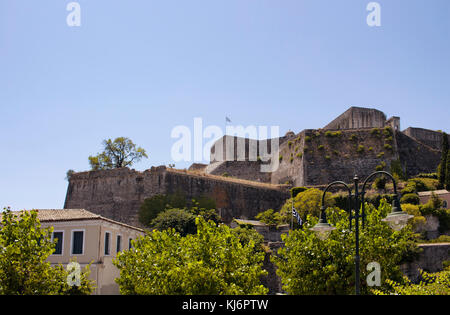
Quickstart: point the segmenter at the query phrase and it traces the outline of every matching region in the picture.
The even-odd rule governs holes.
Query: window
[[[117,235],[116,242],[117,240],[116,247],[116,251],[118,254],[121,250],[121,235]]]
[[[132,243],[131,245],[132,238],[129,238],[129,249],[133,248],[132,247]]]
[[[448,208],[448,204],[446,200],[444,200],[443,203],[443,208],[447,209]]]
[[[106,255],[110,255],[110,234],[109,232],[105,232],[105,239],[104,254]]]
[[[62,255],[63,243],[63,232],[61,231],[54,231],[52,235],[52,242],[55,242],[55,250],[53,253],[53,255]]]
[[[79,255],[83,254],[84,242],[84,231],[72,231],[72,255]]]

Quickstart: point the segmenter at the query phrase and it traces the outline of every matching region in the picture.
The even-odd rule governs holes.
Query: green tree
[[[260,221],[268,225],[270,225],[275,226],[283,223],[283,219],[280,213],[281,212],[274,211],[273,209],[269,209],[267,210],[259,213],[255,218]]]
[[[444,132],[442,135],[442,146],[441,157],[441,161],[438,168],[438,178],[440,187],[444,187],[446,182],[446,178],[450,176],[448,172],[447,173],[448,158],[449,150],[448,135]]]
[[[169,209],[183,209],[195,215],[202,215],[207,221],[212,220],[217,223],[221,221],[215,209],[216,205],[214,200],[206,196],[201,196],[188,201],[186,195],[181,190],[174,193],[155,195],[149,198],[146,198],[140,207],[138,214],[139,222],[146,226],[151,227],[152,225],[152,221],[162,212]]]
[[[348,213],[338,208],[328,208],[327,213],[328,221],[336,227],[327,240],[321,240],[307,227],[312,227],[319,219],[309,215],[304,229],[291,231],[288,236],[283,236],[285,247],[280,249],[277,256],[272,258],[278,268],[277,273],[281,278],[284,290],[291,294],[353,294],[355,285],[354,269],[355,241],[355,231],[349,231]],[[370,204],[366,204],[366,227],[360,230],[361,286],[361,293],[365,294],[369,293],[365,280],[367,276],[366,267],[369,262],[378,262],[382,267],[381,279],[392,279],[396,281],[402,281],[402,274],[399,266],[401,262],[411,260],[418,251],[415,241],[415,236],[409,226],[400,231],[393,231],[388,225],[380,221],[391,211],[391,207],[383,198],[378,209]]]
[[[252,227],[244,226],[239,226],[231,230],[238,237],[240,241],[243,246],[247,246],[252,242],[255,244],[254,249],[256,251],[262,251],[263,249],[264,237],[259,233]]]
[[[152,221],[156,218],[158,214],[162,212],[171,206],[168,203],[169,201],[166,195],[160,195],[155,195],[149,198],[146,198],[141,205],[138,214],[138,218],[139,222],[146,226],[150,226]],[[179,207],[183,208],[184,206]]]
[[[152,222],[152,227],[156,229],[161,231],[169,229],[173,229],[177,232],[181,234],[181,236],[185,236],[188,234],[192,234],[196,232],[196,228],[195,221],[196,216],[187,211],[183,209],[168,209],[158,214],[156,218]]]
[[[260,284],[260,276],[267,274],[262,268],[264,253],[254,251],[255,244],[251,240],[247,245],[243,245],[232,229],[222,224],[218,226],[212,221],[207,222],[201,217],[196,217],[197,233],[183,237],[172,229],[164,231],[155,230],[143,237],[134,241],[132,249],[119,253],[113,262],[120,271],[120,277],[115,280],[119,284],[121,294],[191,295],[218,294],[232,295],[237,294],[265,294],[269,291]]]
[[[450,191],[450,150],[448,150],[448,152],[446,160],[446,170],[445,185],[445,189]]]
[[[300,215],[302,220],[305,221],[308,215],[313,215],[318,217],[320,213],[322,194],[323,194],[321,190],[315,188],[311,188],[303,191],[297,194],[294,199],[294,206],[297,211]],[[280,211],[282,218],[282,223],[289,223],[291,219],[292,213],[292,197],[285,202]],[[334,205],[334,201],[331,197],[332,195],[327,192],[325,200],[327,206],[331,206]]]
[[[62,266],[52,267],[46,259],[53,253],[55,244],[51,240],[52,228],[42,229],[37,216],[37,211],[23,211],[18,214],[13,212],[7,207],[1,214],[0,245],[0,294],[15,295],[43,295],[66,294],[90,294],[93,289],[92,283],[87,279],[89,272],[89,268],[81,274],[81,287],[71,288],[67,283],[68,272]]]
[[[101,170],[117,168],[128,167],[139,161],[143,158],[148,158],[145,150],[141,147],[137,147],[129,138],[123,137],[118,137],[113,141],[109,139],[103,141],[104,151],[95,156],[89,156],[89,162],[91,166],[92,170]]]
[[[380,295],[394,294],[399,295],[450,295],[450,269],[448,268],[445,270],[440,272],[434,273],[428,273],[421,270],[421,281],[417,284],[412,283],[409,279],[405,277],[403,283],[398,283],[387,278],[386,283],[389,287],[388,289],[382,290],[377,289],[373,291],[375,294]]]
[[[70,169],[66,172],[66,180],[67,180],[69,181],[71,177],[75,172],[74,170]]]

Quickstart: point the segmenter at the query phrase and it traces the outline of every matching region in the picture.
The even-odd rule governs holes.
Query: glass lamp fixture
[[[331,232],[332,231],[336,229],[336,228],[331,225],[327,222],[325,211],[325,207],[321,207],[321,216],[319,221],[315,226],[310,229],[314,232],[319,239],[324,240],[328,238]]]
[[[387,223],[393,230],[398,231],[399,231],[404,228],[407,224],[408,220],[414,216],[402,211],[398,198],[395,195],[394,199],[391,213],[385,218],[380,221],[382,221]]]

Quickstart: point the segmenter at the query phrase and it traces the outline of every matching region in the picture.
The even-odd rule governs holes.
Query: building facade
[[[108,295],[119,294],[119,287],[115,280],[119,275],[119,270],[113,265],[112,261],[120,251],[131,249],[131,241],[139,237],[144,235],[144,230],[108,219],[101,216],[82,209],[54,209],[50,210],[38,210],[38,217],[43,228],[52,227],[54,228],[52,239],[56,241],[56,246],[55,251],[47,260],[53,265],[61,264],[65,267],[72,261],[78,262],[82,269],[90,264],[90,279],[95,281],[96,288],[94,294],[101,295]]]

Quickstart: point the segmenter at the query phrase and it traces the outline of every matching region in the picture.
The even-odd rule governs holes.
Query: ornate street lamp
[[[325,193],[333,186],[338,185],[342,185],[346,187],[349,193],[348,199],[349,203],[349,207],[348,207],[350,230],[352,229],[352,220],[355,219],[355,293],[360,295],[360,275],[359,238],[359,218],[362,218],[362,226],[364,229],[365,221],[365,204],[364,199],[366,183],[376,175],[386,175],[392,179],[394,188],[394,193],[392,205],[392,212],[385,218],[381,221],[388,223],[391,227],[393,229],[397,231],[406,226],[407,222],[412,216],[401,210],[400,202],[397,192],[397,188],[395,180],[390,173],[383,171],[377,171],[368,176],[364,182],[360,194],[358,190],[358,185],[359,179],[357,175],[354,176],[354,182],[355,192],[353,196],[352,191],[348,185],[341,181],[335,181],[328,185],[324,191],[322,196],[321,213],[319,222],[314,227],[310,229],[315,232],[319,239],[323,240],[326,239],[335,228],[327,222],[325,210]],[[351,213],[353,209],[354,214]]]

